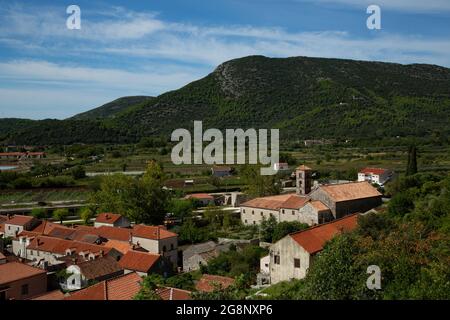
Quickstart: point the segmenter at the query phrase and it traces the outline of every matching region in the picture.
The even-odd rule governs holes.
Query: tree
[[[81,166],[76,166],[71,170],[71,174],[73,178],[79,180],[77,179],[82,179],[86,177],[86,173],[84,168]]]
[[[413,145],[409,147],[408,154],[408,158],[406,172],[406,176],[408,176],[416,174],[418,172],[417,165],[417,152],[416,147],[417,146]]]
[[[80,213],[80,217],[85,225],[88,225],[90,221],[95,215],[94,209],[93,211],[92,208],[86,207],[82,209]]]
[[[156,292],[157,287],[158,289],[158,285],[157,282],[161,280],[159,278],[159,280],[152,275],[144,277],[142,282],[141,283],[141,287],[138,293],[134,296],[133,300],[161,300],[161,298]]]
[[[270,216],[267,220],[264,216],[263,218],[260,225],[260,237],[262,241],[268,242],[272,242],[277,222],[274,216],[270,214]]]
[[[408,192],[397,193],[389,202],[388,205],[388,213],[394,216],[403,216],[411,211],[414,207],[414,203],[411,196]]]
[[[47,213],[45,209],[39,208],[33,208],[31,212],[31,214],[34,218],[38,219],[42,219],[46,217]]]
[[[193,208],[193,203],[189,200],[183,200],[173,199],[170,204],[169,209],[170,212],[174,214],[174,216],[178,217],[183,222],[185,218],[189,217],[192,213]]]
[[[55,220],[59,220],[62,225],[63,220],[69,215],[69,213],[68,209],[60,208],[62,209],[56,209],[53,213],[53,217]]]
[[[151,161],[148,165],[147,169],[142,178],[136,179],[122,174],[118,174],[104,177],[100,185],[100,190],[94,193],[90,202],[98,205],[98,211],[105,212],[120,212],[136,223],[159,224],[163,222],[170,199],[170,195],[168,191],[163,188],[164,174],[161,167],[155,162]]]
[[[281,191],[281,184],[277,175],[261,175],[260,170],[260,166],[252,166],[246,165],[242,170],[242,177],[246,185],[246,193],[252,196],[260,197],[279,194]]]
[[[310,227],[306,224],[296,221],[290,222],[284,221],[277,224],[276,225],[273,232],[272,238],[272,242],[275,242],[281,239],[287,235],[291,233],[309,228]]]

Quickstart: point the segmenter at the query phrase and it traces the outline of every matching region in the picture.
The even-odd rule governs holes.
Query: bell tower
[[[302,165],[297,168],[295,173],[296,175],[296,193],[299,195],[304,196],[308,195],[311,191],[312,185],[312,169],[304,165]]]

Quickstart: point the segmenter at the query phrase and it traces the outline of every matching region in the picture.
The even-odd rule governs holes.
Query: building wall
[[[265,274],[269,274],[270,272],[270,255],[266,255],[260,259],[260,272]]]
[[[185,259],[183,257],[183,271],[186,272],[197,270],[199,270],[201,265],[207,265],[207,261],[205,261],[203,257],[199,254],[195,254]]]
[[[305,277],[310,264],[310,254],[297,244],[290,236],[286,236],[271,246],[269,250],[270,261],[269,265],[270,273],[270,283],[273,284],[283,281],[287,281],[291,279],[301,279]],[[298,268],[294,267],[294,259],[300,259],[300,267]],[[275,256],[280,256],[280,264],[275,264]]]
[[[285,222],[283,221],[289,222],[296,221],[300,221],[300,217],[299,210],[293,209],[281,208],[279,213],[280,221],[278,222]]]
[[[133,244],[138,244],[143,248],[147,250],[151,253],[155,253],[160,254],[169,259],[175,268],[178,262],[178,238],[176,237],[169,238],[157,240],[149,239],[133,236],[132,241]],[[164,252],[164,246],[166,250]]]
[[[310,198],[313,200],[318,200],[325,204],[331,211],[332,214],[335,219],[336,217],[336,203],[329,197],[328,193],[324,192],[321,188],[316,189],[310,193]]]
[[[269,218],[271,214],[274,216],[277,221],[280,221],[279,215],[279,211],[277,210],[261,209],[257,208],[245,207],[241,207],[241,220],[244,225],[259,225],[265,216],[265,220]]]
[[[6,299],[10,299],[21,300],[30,298],[47,292],[47,273],[42,273],[28,278],[19,280],[5,284],[2,284],[2,286],[8,286],[9,288],[6,293]],[[28,294],[22,294],[22,285],[28,285]]]
[[[377,207],[382,204],[382,196],[377,196],[379,197],[366,198],[349,201],[336,203],[336,218],[340,218],[346,215],[355,213],[360,212],[365,212]]]

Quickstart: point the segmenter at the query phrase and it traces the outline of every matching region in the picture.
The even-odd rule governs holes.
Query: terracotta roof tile
[[[333,238],[337,234],[344,232],[350,231],[356,228],[357,222],[358,214],[353,214],[334,221],[316,226],[305,230],[290,234],[289,236],[297,243],[308,252],[312,254],[316,253],[322,250],[325,243]]]
[[[0,264],[0,285],[2,285],[15,281],[28,278],[37,275],[42,274],[46,274],[46,271],[44,270],[29,266],[29,265],[18,262],[9,262],[4,264]]]
[[[316,201],[310,201],[310,204],[318,211],[326,211],[330,210],[325,204],[318,200],[314,200]]]
[[[119,220],[122,216],[123,215],[111,213],[101,213],[96,217],[95,222],[101,223],[105,223],[112,224]]]
[[[150,271],[150,270],[157,262],[161,256],[158,254],[148,253],[129,250],[120,260],[119,263],[120,267],[124,269],[142,272],[146,273]]]
[[[138,225],[134,225],[133,230],[133,237],[137,237],[156,240],[159,239],[164,239],[173,237],[177,237],[177,234],[169,231],[164,227],[160,226],[152,226]]]
[[[160,296],[162,300],[191,300],[190,296],[191,292],[189,291],[175,288],[167,287],[161,287],[155,290],[155,292]]]
[[[73,293],[68,297],[64,300],[132,300],[135,295],[139,292],[140,288],[141,277],[137,273],[133,272],[113,279],[106,280],[86,288]]]
[[[184,198],[188,199],[193,198],[202,200],[201,199],[215,200],[214,199],[214,197],[208,194],[204,193],[196,193],[194,194],[185,195],[187,196]]]
[[[376,197],[383,196],[380,192],[369,183],[365,181],[361,182],[354,182],[339,184],[323,185],[318,187],[327,193],[335,202],[347,201],[366,198]]]
[[[359,171],[360,173],[369,174],[373,174],[380,175],[385,173],[389,171],[389,170],[381,168],[364,168]]]
[[[69,249],[73,250],[73,253],[87,252],[96,253],[103,251],[104,254],[108,254],[111,249],[103,246],[82,242],[79,241],[67,240],[45,236],[36,236],[30,243],[27,248],[28,249],[54,253],[61,254],[66,254],[66,250]]]
[[[31,300],[63,300],[64,298],[64,294],[59,290],[53,290],[55,291],[48,292],[46,293],[32,298]]]
[[[236,281],[233,278],[215,275],[203,274],[201,278],[197,281],[196,286],[195,286],[198,291],[205,292],[210,292],[214,291],[218,289],[226,289]]]
[[[285,194],[281,195],[256,198],[248,201],[240,205],[243,207],[249,207],[265,209],[274,210],[278,210],[281,208],[298,209],[304,205],[309,198],[304,197],[294,194]]]
[[[9,224],[14,225],[23,226],[32,221],[36,219],[35,218],[31,216],[15,215],[10,219],[6,221],[5,220],[5,224]]]
[[[304,165],[301,165],[295,169],[298,170],[305,171],[312,170],[310,167]]]
[[[133,249],[134,245],[133,245],[128,242],[121,241],[112,239],[113,240],[109,240],[103,244],[104,246],[109,248],[113,248],[120,252],[120,253],[125,254],[129,251]]]

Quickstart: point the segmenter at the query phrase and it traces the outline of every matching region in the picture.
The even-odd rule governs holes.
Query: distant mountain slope
[[[438,133],[446,135],[450,134],[450,69],[432,65],[404,65],[388,63],[302,57],[284,58],[269,58],[261,56],[251,56],[225,62],[209,75],[178,90],[172,91],[124,110],[98,123],[95,130],[108,130],[108,139],[120,141],[136,141],[145,136],[157,134],[168,134],[176,128],[191,128],[193,120],[203,120],[204,127],[227,128],[280,128],[281,139],[295,139],[319,137],[348,138],[370,138],[399,136],[425,136]],[[36,143],[45,143],[37,133],[38,125],[9,136],[17,141],[30,140]],[[95,138],[81,133],[80,137],[72,135],[71,140],[87,141]],[[51,132],[52,127],[45,127]],[[60,126],[65,126],[63,121]]]
[[[151,101],[155,97],[145,96],[129,96],[120,98],[96,108],[83,113],[78,114],[68,119],[75,120],[91,120],[111,118],[126,110],[127,108],[132,107],[141,103]]]

